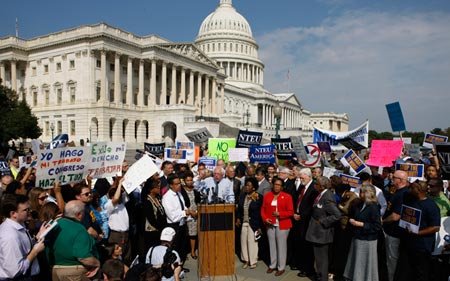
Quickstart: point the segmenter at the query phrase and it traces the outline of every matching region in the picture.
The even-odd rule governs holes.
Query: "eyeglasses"
[[[38,197],[39,200],[43,201],[47,199],[48,197],[48,195],[46,195],[44,196]]]
[[[404,179],[399,177],[393,176],[393,179],[397,179],[402,180]]]
[[[92,192],[84,192],[86,193],[82,193],[81,195],[88,196],[92,195]]]

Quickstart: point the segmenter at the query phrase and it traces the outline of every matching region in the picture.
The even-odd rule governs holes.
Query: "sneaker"
[[[244,263],[242,266],[243,270],[244,269],[248,268],[248,263]]]
[[[250,265],[250,269],[255,269],[257,266],[257,264],[252,264],[254,265]]]

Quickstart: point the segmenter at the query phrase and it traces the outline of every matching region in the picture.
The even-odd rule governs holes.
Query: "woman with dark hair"
[[[258,187],[258,181],[253,177],[249,177],[245,179],[245,187],[239,198],[236,216],[237,218],[236,223],[237,227],[242,226],[240,238],[241,248],[241,258],[244,263],[243,268],[249,267],[252,269],[256,268],[258,257],[258,238],[261,233],[262,220],[261,217],[262,195],[261,195],[255,191]]]
[[[166,217],[164,208],[161,202],[161,193],[160,180],[155,176],[151,176],[145,183],[141,192],[141,211],[137,220],[137,233],[139,246],[138,249],[138,253],[141,261],[145,261],[145,256],[149,248],[160,244],[159,238],[162,230],[166,224]]]
[[[263,199],[263,204],[261,210],[261,215],[263,222],[266,226],[270,250],[270,259],[271,261],[266,273],[271,273],[276,270],[275,276],[281,276],[285,271],[287,252],[287,239],[292,223],[291,219],[294,214],[292,198],[288,193],[283,192],[284,181],[282,179],[275,177],[272,181],[272,191],[266,194]]]
[[[377,244],[378,235],[381,230],[380,208],[378,204],[375,188],[370,184],[363,184],[360,191],[360,197],[362,201],[353,217],[348,220],[353,229],[353,237],[344,274],[345,277],[356,281],[371,280],[375,281],[379,280],[378,269]]]

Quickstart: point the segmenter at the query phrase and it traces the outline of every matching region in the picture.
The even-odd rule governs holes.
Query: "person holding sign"
[[[432,199],[427,197],[428,186],[426,182],[418,180],[411,184],[409,195],[411,196],[406,196],[404,200],[401,220],[405,220],[405,216],[411,218],[408,222],[419,227],[418,232],[412,232],[408,225],[405,228],[406,234],[402,237],[400,255],[394,279],[399,281],[424,280],[429,280],[431,261],[431,254],[434,250],[435,238],[435,233],[439,231],[441,222],[439,209]],[[420,211],[418,217],[408,213],[407,209]]]

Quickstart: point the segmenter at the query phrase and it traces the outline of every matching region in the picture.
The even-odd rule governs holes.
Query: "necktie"
[[[301,203],[303,197],[306,189],[306,187],[303,187],[299,196],[297,200],[296,208],[297,214],[299,211],[299,207]]]
[[[320,200],[322,194],[319,194],[316,198],[313,204],[313,206],[317,205],[319,200]]]
[[[176,193],[181,207],[181,209],[183,212],[185,208],[184,207],[183,200],[182,202],[181,197],[179,193],[178,192]]]
[[[218,196],[219,182],[216,182],[216,186],[214,192],[214,197],[217,198]]]

